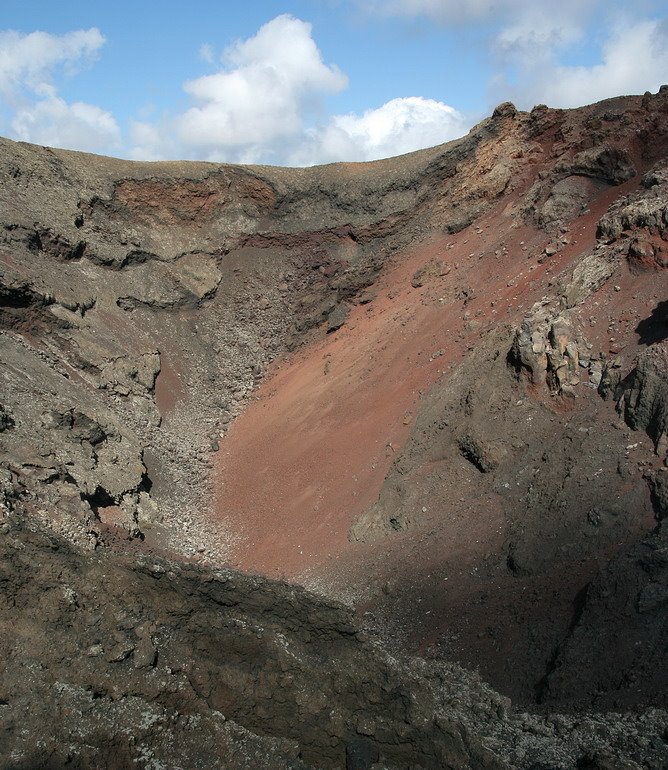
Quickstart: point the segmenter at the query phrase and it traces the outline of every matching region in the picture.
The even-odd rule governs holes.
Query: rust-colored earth
[[[350,542],[349,527],[376,502],[389,469],[407,440],[424,395],[438,382],[441,388],[464,357],[492,331],[503,325],[516,327],[535,301],[548,294],[555,276],[596,246],[596,224],[614,198],[637,187],[637,179],[600,196],[569,228],[566,244],[549,259],[540,258],[549,240],[544,232],[525,226],[508,229],[514,200],[506,200],[466,231],[426,241],[397,255],[376,284],[374,301],[355,306],[343,328],[320,337],[276,364],[222,442],[215,459],[216,513],[240,539],[228,562],[236,568],[300,583],[353,603],[372,625],[381,625],[402,647],[459,659],[519,701],[527,701],[549,663],[549,648],[570,624],[579,593],[616,549],[601,550],[595,558],[568,563],[534,576],[487,575],[485,565],[491,554],[503,552],[507,531],[500,498],[481,492],[474,477],[463,479],[459,497],[449,507],[448,515],[423,508],[420,522],[406,530],[371,542]],[[638,347],[637,316],[630,317],[623,296],[633,290],[639,314],[656,306],[660,296],[653,273],[638,276],[624,275],[610,282],[584,305],[592,322],[590,338],[602,351]],[[576,409],[585,415],[589,402],[580,400],[574,405],[551,403],[549,410]],[[630,539],[652,526],[651,518],[639,518]],[[423,267],[424,285],[413,287],[412,278]],[[619,322],[611,344],[608,323]]]
[[[512,242],[506,237],[511,204],[507,200],[482,221],[457,235],[442,237],[398,255],[375,287],[377,297],[370,303],[354,307],[345,326],[281,361],[258,389],[254,400],[235,422],[216,456],[217,511],[243,538],[231,557],[233,567],[292,580],[307,569],[313,575],[343,554],[369,549],[348,542],[348,528],[377,498],[388,468],[410,431],[421,397],[437,380],[445,381],[451,370],[484,335],[500,324],[516,322],[548,285],[551,276],[596,242],[596,223],[609,204],[612,194],[602,196],[587,214],[572,224],[571,243],[543,265],[537,260],[548,240],[545,233],[526,227],[514,229]],[[410,282],[419,267],[435,265],[424,286],[415,289]],[[473,288],[470,299],[463,293]]]

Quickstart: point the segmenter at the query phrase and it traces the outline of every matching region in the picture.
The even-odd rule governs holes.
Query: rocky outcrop
[[[480,439],[477,436],[467,433],[459,439],[458,443],[461,454],[483,473],[488,473],[495,470],[498,467],[500,458],[503,454],[503,450]]]
[[[668,265],[668,171],[665,164],[660,164],[642,177],[642,189],[615,202],[607,213],[599,222],[598,235],[607,244],[627,241],[621,245],[628,259],[629,268],[633,274],[662,269]]]
[[[285,585],[228,571],[208,571],[146,555],[135,560],[99,554],[82,557],[60,540],[27,527],[19,514],[4,518],[0,573],[3,594],[15,600],[0,607],[2,682],[0,693],[0,762],[5,766],[59,767],[74,763],[82,767],[129,767],[139,763],[174,767],[224,764],[229,768],[432,767],[475,770],[531,767],[548,757],[559,766],[572,769],[588,751],[608,751],[619,761],[667,757],[659,741],[666,715],[660,712],[642,717],[544,717],[512,713],[509,702],[457,667],[414,661],[396,662],[360,631],[348,609]]]
[[[574,307],[580,304],[601,287],[612,275],[618,267],[618,261],[615,254],[591,254],[582,259],[574,269],[572,275],[563,292],[563,297],[566,307]]]
[[[146,761],[182,766],[224,760],[227,767],[341,767],[354,752],[387,766],[494,767],[492,756],[445,711],[442,697],[424,677],[401,668],[360,636],[347,609],[319,602],[302,591],[226,572],[210,573],[145,557],[134,564],[115,563],[107,558],[78,556],[60,541],[27,531],[14,515],[3,538],[0,577],[4,594],[15,598],[1,610],[2,682],[0,714],[0,763],[63,766],[70,757],[87,766],[123,766]]]
[[[212,451],[261,378],[264,369],[278,354],[294,348],[321,326],[332,332],[344,325],[349,307],[371,284],[394,249],[427,231],[421,220],[452,223],[460,214],[460,189],[467,201],[465,216],[487,209],[508,185],[510,170],[493,171],[504,148],[491,148],[502,129],[489,120],[468,137],[448,147],[417,153],[401,166],[385,161],[342,178],[335,169],[249,169],[208,164],[138,164],[87,157],[2,141],[0,221],[0,348],[8,371],[1,398],[19,417],[20,430],[4,433],[0,458],[22,477],[44,519],[82,543],[94,544],[99,524],[143,534],[153,521],[162,521],[172,547],[191,555],[202,551],[201,537],[193,533],[204,525],[210,545],[204,552],[222,559],[229,544],[224,529],[203,524],[205,484]],[[52,452],[52,429],[39,418],[54,400],[60,414],[76,409],[114,429],[96,452],[66,439]],[[148,448],[156,483],[151,485],[143,454]],[[51,512],[60,505],[67,509],[67,527]],[[471,174],[455,175],[457,162],[473,170]],[[475,152],[482,142],[490,147],[479,159]]]
[[[551,372],[553,378],[555,373],[554,365],[557,361],[556,354],[552,356],[553,361],[551,362],[547,352],[560,354],[553,350],[551,341],[554,339],[553,324],[548,317],[537,323],[531,318],[526,318],[516,335],[510,353],[509,361],[517,367],[526,369],[532,383],[536,384],[547,381],[548,366],[552,363]],[[562,320],[556,326],[562,330],[571,324]],[[577,371],[577,361],[575,365],[567,368],[573,372]],[[565,378],[562,384],[568,384]],[[563,352],[561,357],[564,362]]]
[[[596,708],[622,710],[634,702],[639,686],[657,703],[668,689],[668,676],[664,662],[664,644],[668,628],[668,562],[666,555],[668,533],[665,524],[632,547],[624,550],[599,572],[587,588],[580,607],[573,620],[573,627],[556,654],[554,662],[542,686],[541,697],[546,704],[561,702],[576,707],[585,702],[594,704]],[[587,670],[588,676],[583,679],[582,670]]]
[[[545,172],[527,194],[524,205],[524,214],[546,229],[553,229],[585,212],[591,200],[609,187],[621,184],[636,175],[636,171],[626,151],[619,148],[603,146],[578,152],[574,156],[561,159],[549,173]]]
[[[657,297],[645,271],[636,271],[628,257],[629,238],[642,235],[632,228],[608,239],[601,224],[617,210],[613,202],[602,219],[588,210],[599,195],[613,200],[613,186],[625,185],[623,198],[643,200],[657,183],[628,194],[642,170],[629,153],[581,151],[543,175],[521,200],[517,211],[549,230],[553,240],[536,251],[520,241],[527,258],[554,273],[529,311],[504,344],[504,330],[470,342],[464,362],[451,364],[452,373],[426,397],[406,448],[393,461],[377,500],[353,523],[348,536],[354,541],[416,538],[415,558],[429,551],[428,573],[438,597],[423,605],[419,590],[389,586],[387,592],[401,597],[416,624],[425,623],[422,614],[440,611],[450,620],[443,634],[446,649],[474,647],[473,661],[497,654],[520,655],[517,639],[501,631],[493,619],[476,636],[467,634],[467,625],[497,613],[503,590],[495,587],[505,569],[516,585],[506,585],[520,605],[532,590],[552,624],[557,611],[546,608],[571,576],[561,571],[565,563],[580,586],[572,594],[559,631],[530,621],[531,637],[522,654],[533,664],[532,694],[541,694],[553,709],[559,701],[582,709],[584,701],[602,708],[629,707],[642,692],[651,692],[654,704],[663,704],[662,683],[654,687],[652,670],[663,665],[661,608],[649,610],[649,603],[662,595],[660,569],[646,582],[636,557],[652,525],[652,507],[663,510],[662,472],[648,470],[657,462],[598,394],[620,397],[623,379],[636,352],[648,343],[655,348],[665,329],[665,308],[660,300],[650,319],[640,320],[643,306],[635,292],[640,285],[649,307]],[[616,613],[632,628],[630,639],[646,638],[636,655],[623,639],[617,647],[610,636],[589,681],[585,662],[594,654],[596,634],[608,634],[608,618]],[[474,521],[495,521],[495,533],[503,534],[503,546],[478,545]],[[476,609],[446,597],[465,582],[475,584]],[[609,562],[626,553],[629,564],[600,577],[592,564]],[[431,536],[440,531],[450,533],[438,542],[449,558],[428,550]],[[519,278],[507,283],[515,300],[526,300]],[[413,288],[429,287],[425,269],[413,274]],[[592,239],[578,249],[568,220],[578,217],[577,238]],[[563,191],[579,204],[561,209],[558,200]],[[504,304],[503,291],[486,295],[493,307]],[[564,120],[564,116],[547,115],[545,131]],[[486,291],[482,286],[467,304],[483,314],[476,302]],[[587,681],[584,700],[577,700],[576,682]],[[416,582],[411,567],[403,567],[402,580]],[[479,546],[482,554],[473,567],[468,554]],[[519,623],[516,607],[509,611],[508,625]],[[582,613],[585,594],[592,599],[591,610]],[[631,607],[641,593],[642,612]],[[458,611],[467,617],[459,623],[452,617]],[[439,288],[439,302],[446,302],[447,293]],[[592,580],[606,587],[586,589]],[[517,376],[509,379],[506,362]],[[484,232],[482,224],[467,236]],[[645,476],[652,486],[650,502]],[[623,381],[628,394],[632,379]],[[647,237],[661,238],[658,229]],[[478,642],[488,634],[489,645]]]
[[[662,163],[642,177],[642,189],[630,195],[622,197],[612,205],[609,211],[600,221],[598,227],[598,236],[609,242],[613,242],[619,239],[625,233],[641,228],[646,228],[650,234],[656,233],[661,236],[665,234],[668,227],[668,220],[666,198],[666,188],[668,184],[668,171]]]
[[[3,432],[10,429],[10,428],[14,427],[14,420],[10,412],[9,412],[0,404],[0,432]]]
[[[634,429],[646,431],[654,443],[656,453],[662,457],[668,456],[668,348],[666,343],[658,343],[650,347],[638,357],[637,365],[619,386],[618,407],[627,423]]]
[[[521,326],[517,331],[508,355],[508,361],[518,374],[525,372],[533,385],[545,385],[551,394],[560,395],[573,392],[572,388],[581,382],[581,367],[587,372],[589,381],[596,386],[600,380],[601,363],[592,356],[574,317],[568,310],[557,314],[539,310],[524,319]]]
[[[537,108],[528,116],[505,104],[461,140],[392,161],[363,166],[298,169],[245,168],[201,163],[132,164],[2,141],[0,329],[4,330],[3,355],[17,364],[10,383],[19,400],[29,400],[31,377],[62,396],[63,410],[85,403],[87,415],[109,410],[136,436],[135,463],[149,446],[159,471],[153,489],[123,492],[150,495],[164,512],[168,532],[186,510],[202,512],[202,486],[187,480],[206,477],[211,451],[243,406],[266,366],[278,355],[294,348],[318,329],[336,331],[345,321],[347,309],[367,290],[397,250],[437,232],[458,232],[520,186],[540,167],[538,184],[525,205],[556,224],[578,212],[565,213],[559,200],[577,187],[578,211],[610,185],[617,185],[633,173],[630,147],[646,153],[648,139],[635,133],[627,120],[616,126],[610,115],[629,112],[621,102],[593,106],[581,114]],[[577,267],[570,305],[608,275],[609,265],[595,258],[587,266]],[[433,258],[425,272],[413,275],[414,288],[442,277],[454,268],[443,259]],[[584,146],[583,123],[598,121],[595,146]],[[643,118],[660,113],[664,96],[659,94],[642,107]],[[44,428],[34,414],[24,414],[25,430],[38,437]],[[555,361],[550,377],[562,388],[563,367]],[[5,460],[24,450],[12,447],[20,432],[5,446]],[[27,471],[26,481],[38,498],[43,489]],[[226,534],[218,531],[216,553],[224,555]],[[76,399],[63,393],[63,378],[73,383]],[[646,190],[662,187],[657,171]],[[184,498],[174,502],[172,489],[183,490]],[[25,376],[19,372],[18,357],[24,358]],[[105,455],[98,458],[98,472],[107,461]],[[184,538],[179,524],[174,542]]]
[[[612,185],[618,185],[630,179],[636,175],[636,170],[627,151],[623,149],[611,147],[601,147],[581,151],[575,154],[572,160],[567,160],[557,163],[555,169],[556,173],[568,176],[573,175],[598,179]]]

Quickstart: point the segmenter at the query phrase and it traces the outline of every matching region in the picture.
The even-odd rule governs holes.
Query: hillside
[[[668,761],[666,626],[668,594],[668,86],[656,94],[622,97],[568,112],[540,106],[525,114],[506,103],[459,141],[380,162],[293,169],[181,162],[135,163],[0,140],[0,496],[3,604],[0,614],[0,767],[372,767],[663,767]]]

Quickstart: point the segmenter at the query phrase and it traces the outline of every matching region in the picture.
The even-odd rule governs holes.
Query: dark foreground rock
[[[80,556],[60,540],[31,529],[13,516],[2,534],[0,580],[4,600],[0,613],[1,678],[0,683],[0,766],[8,768],[193,767],[267,768],[342,767],[350,755],[349,767],[369,767],[374,760],[393,767],[496,767],[492,756],[445,705],[444,696],[427,677],[395,661],[362,636],[344,607],[319,601],[302,590],[226,571],[212,572],[149,558],[117,560],[107,555]]]
[[[286,585],[227,571],[208,571],[147,556],[133,559],[105,553],[82,556],[56,537],[40,532],[15,513],[4,520],[0,557],[0,584],[4,600],[0,609],[0,766],[11,770],[46,768],[315,768],[476,768],[546,767],[574,768],[582,758],[603,750],[625,767],[659,767],[668,760],[668,748],[661,737],[668,723],[666,712],[654,711],[642,715],[536,716],[511,713],[510,703],[459,667],[392,658],[357,628],[349,610]]]

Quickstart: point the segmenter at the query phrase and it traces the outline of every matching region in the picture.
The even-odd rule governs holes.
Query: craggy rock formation
[[[0,636],[3,663],[0,696],[0,761],[3,767],[190,767],[221,766],[238,768],[383,767],[495,768],[536,767],[536,762],[567,767],[599,751],[656,767],[668,759],[668,749],[660,742],[666,714],[656,711],[640,716],[545,717],[508,713],[509,702],[456,666],[394,660],[359,630],[348,609],[287,586],[225,570],[209,571],[148,556],[118,559],[76,552],[56,537],[33,531],[23,518],[15,515],[4,531],[0,578],[4,595],[13,599],[0,610],[1,627],[13,630]]]
[[[646,431],[654,443],[657,455],[664,457],[668,456],[668,348],[664,342],[653,345],[639,356],[636,366],[622,385],[619,400],[619,408],[623,413],[626,421],[633,429]]]
[[[546,384],[552,393],[561,395],[580,383],[579,371],[580,355],[576,336],[570,316],[567,312],[551,317],[542,318],[539,310],[536,315],[525,318],[520,328],[516,333],[508,359],[519,371],[526,369],[532,384]]]
[[[668,675],[665,664],[665,641],[668,630],[665,608],[668,597],[668,562],[666,558],[668,537],[665,524],[641,541],[625,549],[600,571],[587,587],[580,611],[566,640],[560,648],[541,688],[540,697],[546,703],[557,702],[575,707],[590,703],[600,710],[626,708],[640,700],[661,702],[668,686]],[[583,680],[580,673],[585,668],[589,674]]]
[[[419,236],[425,219],[457,231],[492,203],[509,184],[513,164],[504,146],[515,143],[514,136],[504,136],[504,120],[489,120],[445,152],[438,148],[366,168],[353,166],[341,177],[335,167],[299,170],[231,168],[199,163],[136,164],[2,142],[0,340],[8,387],[21,414],[20,429],[8,436],[2,450],[37,498],[47,495],[49,508],[67,496],[82,497],[81,509],[61,517],[54,527],[94,546],[104,535],[95,520],[138,534],[150,523],[163,521],[171,548],[189,554],[205,551],[217,560],[225,556],[230,534],[199,517],[197,527],[182,527],[184,510],[201,510],[205,486],[190,479],[206,477],[210,452],[259,380],[266,365],[324,321],[332,332],[345,322],[347,303],[369,286],[393,250]],[[41,416],[55,400],[60,413],[85,406],[86,418],[122,421],[123,459],[130,475],[122,482],[117,459],[110,455],[111,473],[119,477],[113,489],[105,486],[106,457],[89,460],[86,484],[66,469],[69,462],[48,451],[53,426]],[[151,493],[151,505],[140,500],[142,492]]]
[[[607,243],[615,243],[625,238],[628,242],[627,256],[631,273],[638,273],[648,270],[656,270],[666,267],[666,244],[668,229],[668,207],[666,203],[666,191],[668,187],[668,170],[664,164],[658,166],[642,177],[642,189],[632,195],[626,196],[615,202],[606,216],[601,219],[598,228],[599,236]]]
[[[666,765],[667,439],[668,88],[655,95],[623,97],[569,112],[540,106],[525,114],[506,103],[459,141],[386,161],[296,170],[179,162],[138,164],[0,140],[0,573],[5,601],[0,608],[0,764],[4,767],[247,767],[658,768]],[[318,596],[266,577],[282,577],[318,592]]]
[[[299,590],[225,571],[210,572],[145,557],[138,560],[113,562],[101,556],[76,553],[58,539],[27,530],[22,522],[14,520],[4,533],[1,577],[3,594],[13,599],[2,611],[3,627],[11,625],[14,633],[2,635],[2,693],[0,759],[2,766],[62,766],[74,759],[79,767],[124,766],[135,762],[173,767],[203,766],[264,767],[342,767],[347,755],[381,761],[392,766],[493,767],[492,755],[465,734],[462,724],[451,719],[443,699],[447,692],[433,688],[428,679],[401,667],[362,638],[346,608],[320,602]],[[496,708],[494,698],[480,703],[482,709]]]

